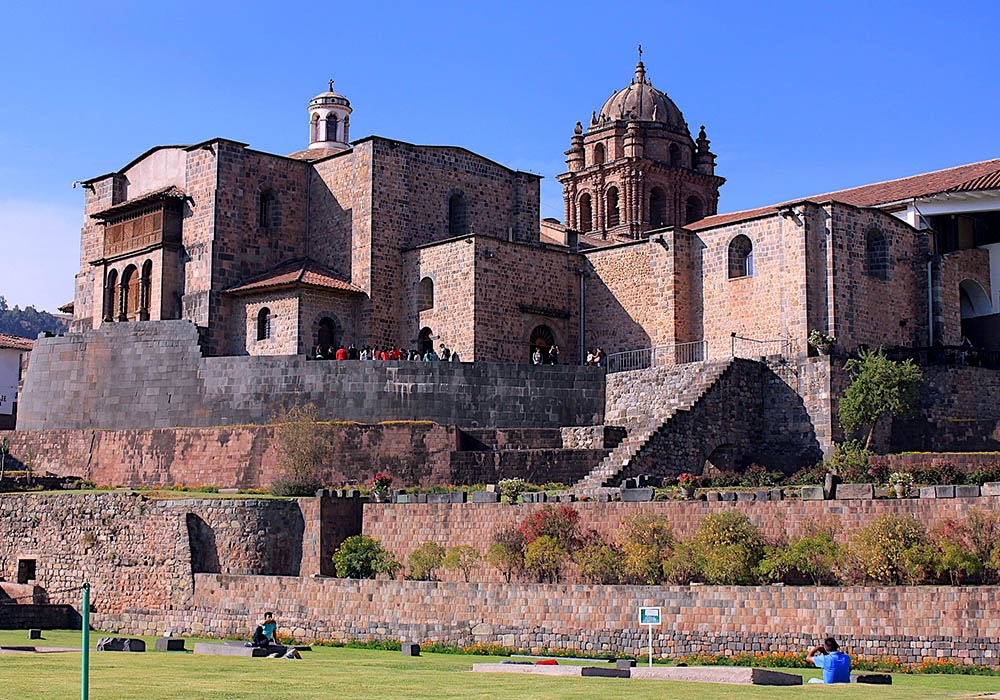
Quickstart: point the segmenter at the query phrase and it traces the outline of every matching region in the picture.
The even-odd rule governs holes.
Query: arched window
[[[685,225],[704,218],[704,210],[700,199],[695,196],[691,196],[686,200],[685,217]]]
[[[548,363],[548,351],[555,343],[554,335],[550,328],[544,325],[539,325],[533,329],[529,337],[528,358],[529,363],[533,361],[532,359],[537,348],[541,353],[543,363]]]
[[[141,280],[139,292],[139,320],[149,320],[150,316],[149,312],[151,302],[150,298],[151,294],[152,279],[152,261],[146,260],[142,267]]]
[[[741,234],[735,237],[730,243],[728,253],[728,275],[729,279],[736,278],[753,276],[754,272],[753,253],[753,248],[751,240],[746,236]]]
[[[619,200],[619,192],[617,187],[613,186],[608,189],[606,199],[606,209],[607,227],[613,227],[619,225],[620,221]]]
[[[326,118],[325,123],[326,121],[325,141],[338,141],[337,132],[338,120],[336,114],[330,113]]]
[[[992,307],[989,296],[980,283],[972,279],[965,279],[959,284],[960,300],[960,315],[962,319],[992,314]]]
[[[593,151],[593,165],[599,165],[605,163],[605,149],[603,144],[599,143],[594,146]]]
[[[652,228],[659,228],[667,225],[667,200],[666,195],[663,189],[659,187],[654,187],[651,191],[650,195],[649,212],[649,223]]]
[[[671,144],[669,148],[669,163],[671,167],[682,167],[682,161],[681,150],[677,144]]]
[[[257,327],[256,340],[261,341],[270,338],[271,334],[271,313],[268,307],[264,307],[258,312],[257,319]]]
[[[119,320],[124,321],[135,320],[135,316],[138,308],[140,284],[140,275],[138,270],[134,265],[130,265],[122,272],[121,285],[121,292],[122,296],[121,309]]]
[[[420,330],[418,338],[418,350],[421,355],[422,356],[433,349],[433,342],[432,331],[429,327],[425,327]]]
[[[876,279],[887,280],[889,276],[888,243],[883,233],[877,229],[871,229],[866,233],[865,244],[865,271],[867,275]]]
[[[271,228],[280,225],[280,211],[278,199],[273,190],[266,189],[261,191],[259,201],[259,210],[258,223],[261,228]]]
[[[591,231],[593,227],[592,214],[592,203],[590,194],[584,193],[579,200],[579,225],[580,231],[585,232]]]
[[[349,144],[349,116],[345,116],[343,122],[343,136],[342,141]]]
[[[119,303],[118,274],[116,270],[110,270],[105,281],[104,300],[104,312],[103,317],[105,322],[113,322],[116,318],[119,311],[118,307]]]
[[[340,324],[336,316],[326,316],[319,321],[317,333],[317,344],[324,352],[332,347],[335,351],[341,347],[341,341],[342,333]]]
[[[420,312],[433,308],[434,304],[434,281],[429,277],[425,277],[418,283],[417,294],[417,310]]]
[[[320,136],[319,132],[320,128],[319,123],[319,119],[320,119],[318,114],[314,114],[310,123],[310,143],[317,142],[320,140]]]
[[[468,234],[469,230],[467,204],[464,193],[459,191],[452,194],[449,199],[448,204],[448,231],[450,236],[454,237]]]

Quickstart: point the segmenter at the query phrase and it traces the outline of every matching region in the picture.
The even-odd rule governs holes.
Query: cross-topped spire
[[[641,44],[639,44],[638,47],[638,53],[639,59],[641,62],[643,52]]]
[[[332,92],[333,92],[333,87],[334,81],[335,80],[331,79],[329,81],[329,91]],[[640,53],[641,55],[641,50]]]

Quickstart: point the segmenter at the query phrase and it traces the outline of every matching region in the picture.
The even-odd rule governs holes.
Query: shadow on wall
[[[267,528],[270,532],[265,543],[267,550],[262,556],[260,575],[300,576],[301,571],[303,540],[305,525],[301,510],[297,506],[289,513],[288,501],[267,501],[260,514],[261,529]],[[279,527],[269,527],[273,523],[280,523]]]

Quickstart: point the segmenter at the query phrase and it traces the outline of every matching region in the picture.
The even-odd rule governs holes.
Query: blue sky
[[[83,195],[70,183],[119,169],[154,144],[195,143],[218,135],[247,143],[256,149],[285,154],[306,147],[308,100],[334,78],[336,89],[352,101],[352,137],[376,134],[415,143],[459,145],[514,168],[542,174],[542,215],[562,218],[562,197],[554,176],[562,171],[572,129],[632,78],[640,42],[648,76],[683,112],[694,133],[705,123],[724,178],[719,211],[731,211],[1000,156],[999,10],[995,3],[765,2],[541,3],[537,2],[327,3],[217,2],[98,2],[7,3],[0,38],[0,290],[10,303],[50,310],[72,299],[78,260]]]

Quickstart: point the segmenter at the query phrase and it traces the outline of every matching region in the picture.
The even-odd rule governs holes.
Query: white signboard
[[[639,610],[640,624],[649,625],[661,625],[661,607],[640,607]]]

